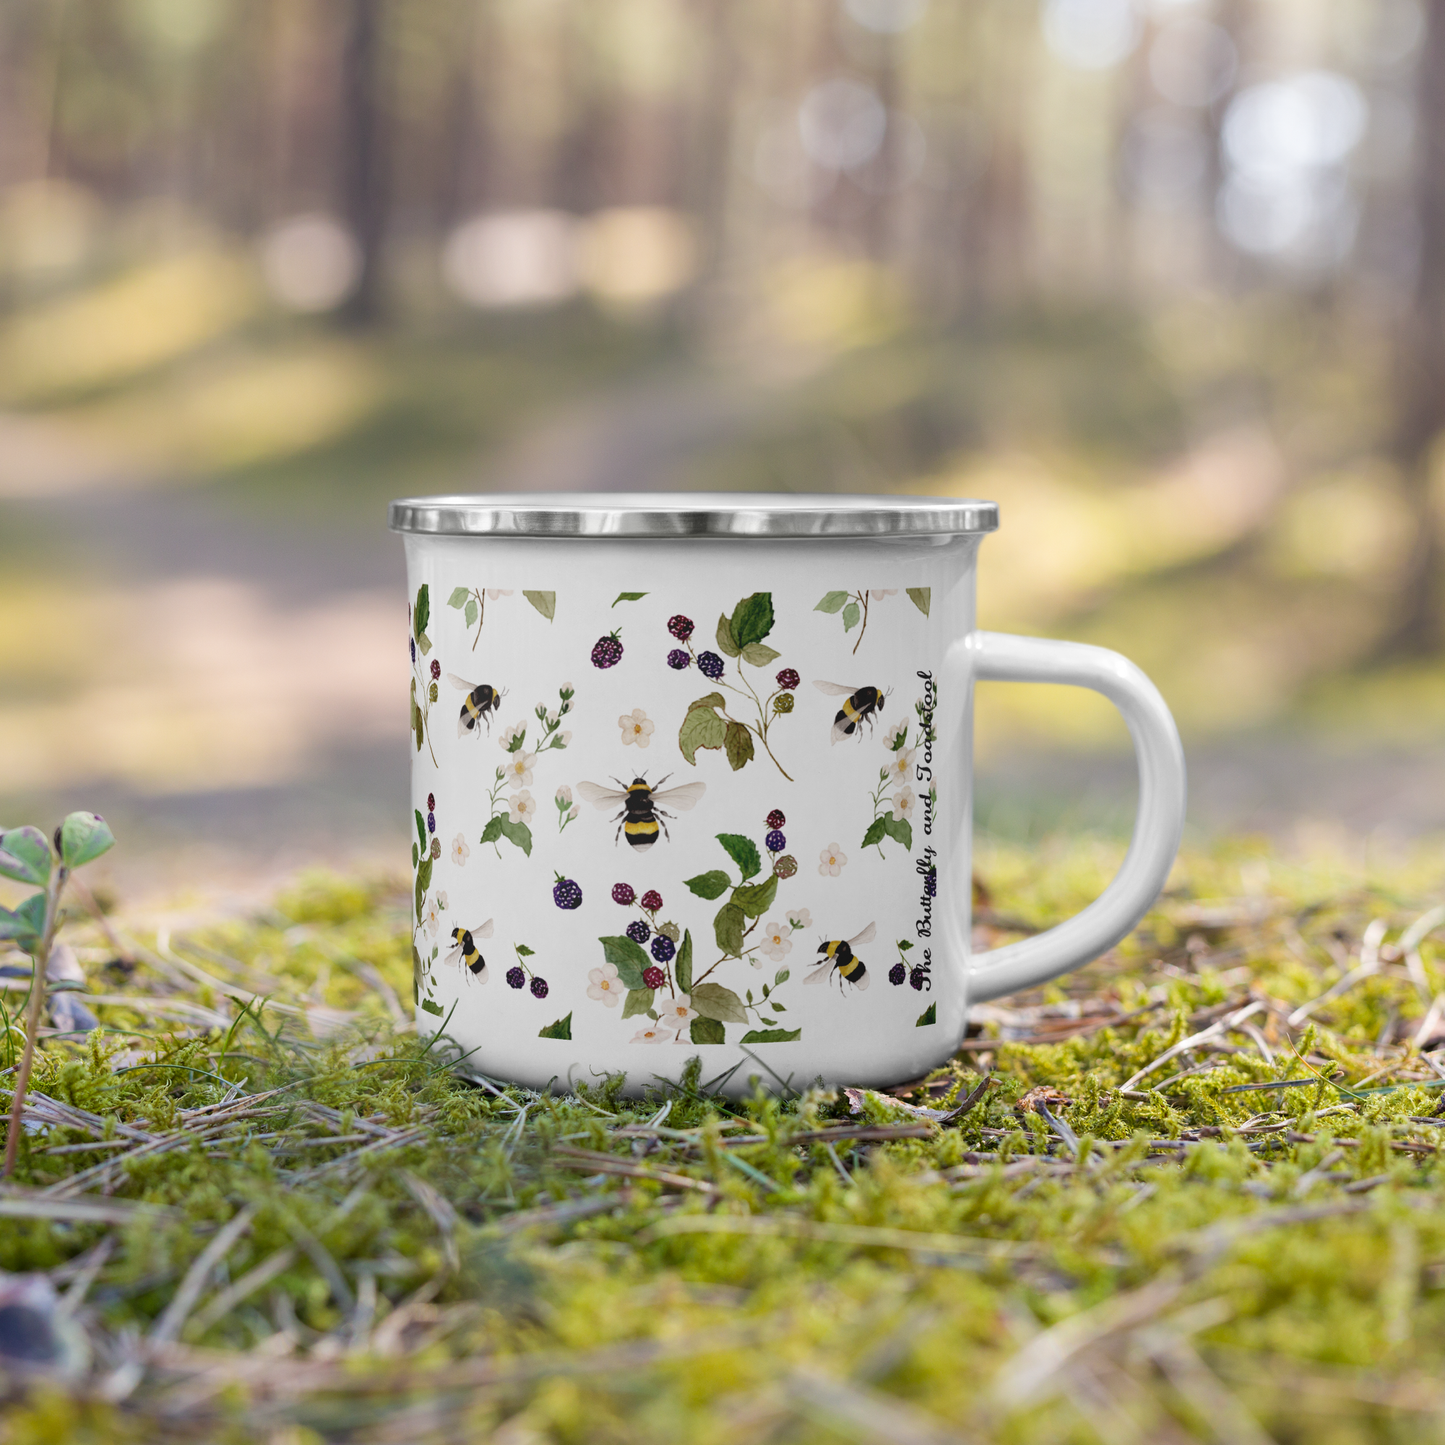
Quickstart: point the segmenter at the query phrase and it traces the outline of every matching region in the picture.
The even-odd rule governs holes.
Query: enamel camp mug
[[[389,525],[405,536],[409,584],[415,989],[421,1035],[444,1033],[461,1069],[542,1089],[624,1072],[633,1093],[702,1059],[701,1083],[729,1094],[823,1083],[883,1086],[917,1078],[951,1057],[964,1034],[969,1004],[1038,985],[1097,956],[1131,930],[1163,887],[1181,836],[1187,785],[1179,733],[1158,691],[1129,660],[1099,647],[975,630],[976,548],[998,522],[993,502],[900,496],[538,494],[421,498],[392,503]],[[982,953],[970,950],[973,685],[983,679],[1078,685],[1103,693],[1124,715],[1135,744],[1140,789],[1133,840],[1117,877],[1082,913],[1044,933]]]

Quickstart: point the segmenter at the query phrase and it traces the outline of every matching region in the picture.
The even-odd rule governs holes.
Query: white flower
[[[508,596],[513,595],[513,589],[491,588],[486,588],[488,598],[494,600],[501,596]]]
[[[650,1023],[645,1027],[639,1030],[630,1042],[636,1043],[659,1044],[665,1042],[668,1036],[659,1024]]]
[[[770,921],[764,925],[764,934],[760,945],[761,951],[774,961],[781,961],[791,949],[793,945],[789,935],[791,930],[789,926]]]
[[[888,766],[888,770],[894,777],[906,779],[911,776],[916,749],[906,749],[896,754],[893,760]]]
[[[437,901],[433,899],[427,906],[424,922],[428,931],[433,938],[437,935],[440,919]]]
[[[896,595],[898,589],[876,589],[871,589],[871,598],[875,601],[887,596]]]
[[[569,730],[564,730],[556,735],[555,745],[559,748],[564,748],[570,743],[573,733]]]
[[[520,721],[500,731],[499,744],[505,751],[515,739],[525,733],[526,726],[525,722]]]
[[[578,805],[573,805],[566,816],[568,821],[574,820],[580,816],[580,809]]]
[[[787,917],[793,928],[806,928],[811,926],[811,915],[807,908],[788,910]]]
[[[523,790],[513,795],[509,800],[510,812],[509,821],[514,824],[529,822],[535,818],[537,805],[529,791]]]
[[[904,820],[910,818],[916,804],[916,798],[912,789],[905,786],[899,793],[895,794],[892,800],[892,811],[894,820]]]
[[[447,894],[443,891],[438,891],[436,898],[436,903],[438,910],[444,912],[449,908]]]
[[[519,788],[532,783],[532,772],[537,754],[526,752],[524,749],[512,754],[505,770],[506,777],[513,788]]]
[[[887,730],[884,735],[884,744],[890,747],[899,741],[907,731],[909,724],[905,717]]]
[[[555,797],[559,810],[563,808],[571,806],[573,799],[573,795],[570,787],[566,785],[561,785],[557,790]]]
[[[559,721],[559,715],[556,711],[546,714],[546,723],[549,728],[556,728]]]
[[[463,833],[459,832],[451,842],[451,855],[453,863],[459,867],[464,865],[470,853],[470,849]]]
[[[835,841],[820,852],[820,862],[819,873],[824,876],[838,876],[847,859]]]
[[[571,695],[575,693],[573,685],[569,682],[564,682],[561,686],[559,693]]]
[[[649,746],[651,736],[655,729],[655,725],[646,715],[643,709],[636,707],[630,715],[621,715],[618,720],[621,731],[621,739],[624,745],[636,744],[641,749]]]
[[[690,996],[685,993],[666,1000],[655,1000],[660,1017],[660,1023],[670,1029],[682,1029],[693,1019],[699,1016],[698,1012],[691,1007]]]
[[[617,1006],[627,990],[618,977],[616,966],[608,962],[597,968],[592,969],[589,973],[588,997],[594,1000],[600,1000],[609,1008]]]

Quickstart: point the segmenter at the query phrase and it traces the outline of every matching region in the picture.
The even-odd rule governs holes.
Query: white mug
[[[886,1086],[919,1077],[951,1057],[964,1035],[969,1004],[1035,986],[1090,960],[1125,936],[1156,898],[1176,854],[1185,812],[1185,767],[1177,729],[1156,687],[1123,656],[1094,646],[977,631],[974,572],[979,541],[998,525],[995,503],[916,496],[695,495],[440,496],[392,503],[389,525],[405,535],[410,599],[415,989],[422,1035],[445,1034],[460,1069],[543,1089],[624,1073],[634,1094],[702,1059],[701,1085],[729,1094],[823,1083]],[[979,954],[971,951],[972,685],[981,679],[1075,684],[1103,693],[1121,710],[1136,744],[1140,798],[1132,843],[1117,877],[1082,913],[1041,934]]]

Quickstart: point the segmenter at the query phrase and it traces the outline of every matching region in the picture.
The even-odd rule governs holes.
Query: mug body
[[[413,529],[406,537],[410,606],[414,969],[419,1032],[447,1034],[468,1071],[544,1089],[625,1073],[629,1092],[679,1077],[690,1058],[701,1057],[701,1083],[728,1093],[824,1084],[885,1085],[917,1077],[949,1057],[963,1031],[967,1003],[971,808],[971,688],[942,677],[948,645],[974,629],[977,529],[932,535],[822,536],[449,535]]]

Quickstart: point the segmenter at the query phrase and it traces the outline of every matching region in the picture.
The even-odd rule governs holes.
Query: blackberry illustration
[[[547,997],[549,990],[548,985],[544,979],[534,976],[531,981],[530,990],[533,996],[539,1000]]]
[[[645,969],[642,976],[645,987],[655,990],[663,986],[666,976],[663,969],[653,964]]]
[[[427,817],[427,828],[429,833],[435,833],[436,824],[434,811],[429,811]]]
[[[700,671],[711,680],[716,680],[723,675],[725,665],[721,657],[710,651],[705,651],[699,655],[697,660]]]
[[[623,647],[619,637],[619,629],[599,639],[594,646],[591,653],[591,660],[594,666],[600,669],[606,669],[615,666],[623,657]]]
[[[911,971],[909,980],[912,988],[921,992],[926,976],[925,972],[921,966],[917,966]]]
[[[798,870],[797,860],[791,855],[785,855],[776,860],[773,866],[773,872],[782,881],[795,875]]]
[[[675,945],[664,935],[660,933],[653,938],[651,945],[651,955],[661,963],[668,963],[675,954]]]
[[[786,823],[786,818],[782,811],[778,809],[774,809],[767,815],[766,822],[767,829],[774,830],[783,828]]]
[[[924,886],[926,895],[931,898],[935,897],[937,893],[937,876],[936,869],[930,869],[925,878],[925,882]]]
[[[634,902],[636,895],[632,885],[625,883],[618,883],[613,886],[611,894],[613,901],[622,906],[629,906]]]
[[[890,984],[900,987],[904,982],[908,972],[902,962],[897,962],[890,970],[888,976]]]
[[[669,633],[681,642],[686,642],[694,632],[695,625],[693,621],[685,616],[678,614],[669,619],[667,626]]]
[[[557,874],[553,890],[553,898],[557,907],[566,911],[573,911],[580,907],[583,900],[582,890],[576,882]]]
[[[439,680],[441,674],[440,661],[435,659],[430,663],[430,674],[433,681]]]
[[[786,848],[786,837],[781,831],[774,829],[767,834],[765,839],[766,847],[770,853],[780,853]]]
[[[672,649],[667,656],[667,665],[674,670],[684,670],[690,666],[691,659],[688,653],[682,649]]]
[[[657,927],[658,933],[667,937],[675,944],[679,942],[681,935],[681,931],[675,923],[665,922]]]
[[[800,683],[800,673],[794,668],[784,668],[777,673],[776,678],[777,685],[786,691],[790,691],[797,688]]]
[[[640,907],[645,911],[654,913],[663,907],[663,901],[661,895],[655,890],[650,890],[643,894],[640,900]]]
[[[412,664],[414,664],[416,660],[416,645],[414,639],[409,639],[410,652]]]
[[[636,920],[629,924],[625,930],[628,937],[640,945],[646,943],[651,935],[651,929],[648,923],[642,920]]]
[[[429,856],[434,860],[440,859],[441,845],[440,841],[437,837],[433,836],[431,842]]]
[[[519,966],[514,966],[507,971],[505,976],[507,984],[514,989],[520,990],[524,985],[526,981],[524,970]]]
[[[773,710],[776,715],[785,715],[790,713],[794,710],[795,700],[791,692],[783,692],[773,698]]]
[[[434,794],[428,793],[427,806],[428,812],[434,812],[435,808],[435,801]]]

